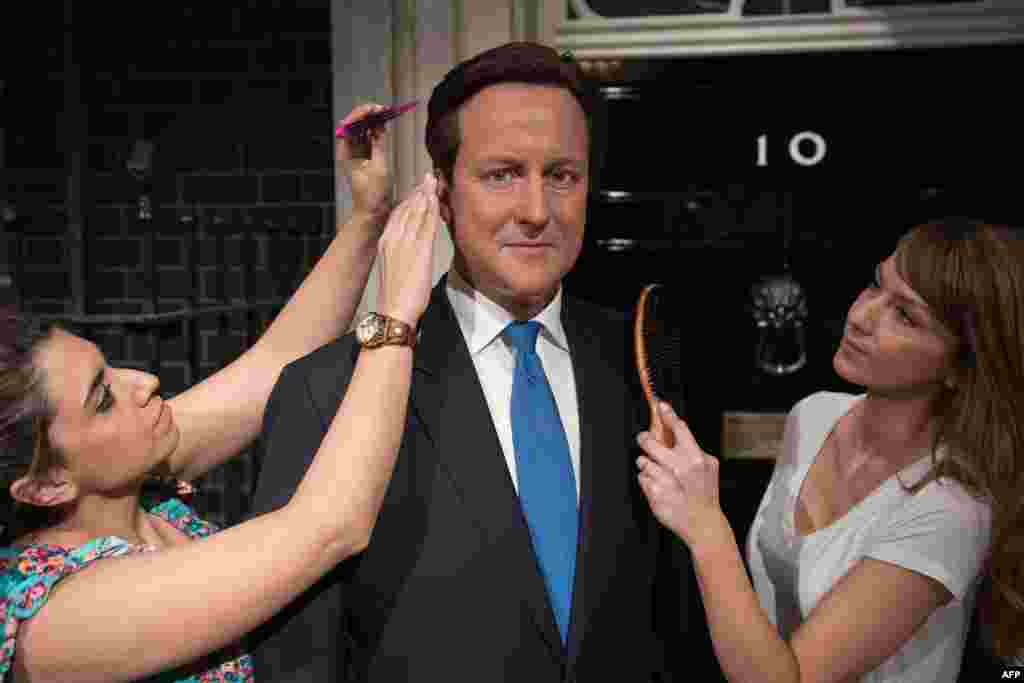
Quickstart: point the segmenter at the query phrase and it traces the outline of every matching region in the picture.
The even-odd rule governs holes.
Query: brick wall
[[[0,161],[5,197],[18,216],[5,226],[10,269],[22,309],[45,314],[74,314],[72,247],[66,234],[70,216],[67,148],[80,148],[83,161],[79,182],[84,233],[84,313],[89,316],[132,315],[247,302],[271,306],[289,296],[333,235],[335,217],[331,104],[330,10],[328,2],[270,3],[259,9],[178,5],[146,10],[144,34],[124,36],[121,22],[105,26],[95,17],[72,17],[72,46],[56,34],[38,46],[42,73],[25,74],[6,83],[5,103],[22,105],[3,118],[5,160]],[[76,328],[98,343],[112,365],[146,368],[159,374],[165,393],[175,394],[235,358],[254,339],[276,309],[260,313],[205,316],[193,324],[177,322],[158,325],[87,324]],[[239,518],[253,483],[256,450],[201,481],[197,505],[216,522],[231,522]],[[153,142],[152,174],[144,179],[131,175],[125,165],[138,138]],[[68,101],[67,78],[80,80],[80,106]],[[142,196],[149,197],[151,212],[139,214]]]

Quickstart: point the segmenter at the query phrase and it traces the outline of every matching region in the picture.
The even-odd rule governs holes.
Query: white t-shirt
[[[926,475],[931,465],[930,455],[919,459],[888,480],[832,524],[802,537],[795,532],[795,504],[804,478],[832,428],[860,397],[832,392],[818,392],[798,402],[787,417],[782,451],[747,538],[747,553],[754,586],[764,609],[786,641],[822,598],[859,559],[869,557],[886,561],[931,577],[946,587],[955,598],[937,611],[893,656],[860,680],[866,683],[932,683],[955,682],[960,669],[962,654],[981,569],[990,547],[990,507],[970,496],[958,483],[947,480],[929,482],[914,496],[902,490]]]

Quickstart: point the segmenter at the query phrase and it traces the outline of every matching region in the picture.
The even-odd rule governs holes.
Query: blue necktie
[[[529,528],[534,549],[539,562],[562,639],[563,645],[566,641],[571,609],[577,540],[577,511],[575,482],[567,439],[554,398],[535,348],[540,325],[535,321],[511,323],[505,330],[506,338],[517,353],[511,397],[511,424],[517,471],[519,500]]]

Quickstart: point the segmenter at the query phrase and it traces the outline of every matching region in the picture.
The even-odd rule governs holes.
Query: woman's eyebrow
[[[908,295],[902,291],[893,291],[892,294],[897,297],[900,301],[904,302],[920,310],[926,314],[930,315],[931,310],[927,303],[920,299]],[[883,282],[881,264],[876,265],[876,278],[880,284]]]

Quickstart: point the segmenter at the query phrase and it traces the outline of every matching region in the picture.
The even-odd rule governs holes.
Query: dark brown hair
[[[36,354],[43,343],[49,339],[56,325],[43,322],[31,316],[20,315],[8,309],[0,312],[0,488],[0,523],[3,527],[1,538],[9,541],[24,532],[50,523],[55,511],[22,506],[12,499],[9,492],[11,484],[22,477],[45,476],[52,468],[64,464],[60,452],[51,444],[48,434],[53,415],[45,396],[42,373],[36,364]]]
[[[453,181],[453,172],[460,143],[458,111],[463,104],[486,87],[502,83],[523,83],[561,87],[572,93],[582,108],[586,119],[591,150],[593,146],[594,128],[593,123],[597,102],[581,68],[568,54],[560,55],[552,48],[532,42],[512,42],[493,48],[455,66],[433,90],[429,101],[425,141],[435,169],[439,170],[450,186]],[[596,170],[591,158],[592,172]]]
[[[916,227],[901,239],[896,249],[896,266],[902,277],[921,296],[944,325],[961,341],[954,388],[941,394],[934,409],[939,422],[935,445],[946,448],[947,458],[933,458],[932,474],[922,481],[949,476],[992,505],[992,542],[987,574],[990,588],[982,597],[982,610],[990,621],[994,651],[1007,657],[1024,651],[1024,411],[1024,275],[1024,234],[1008,227],[991,225],[967,218],[945,218]]]

